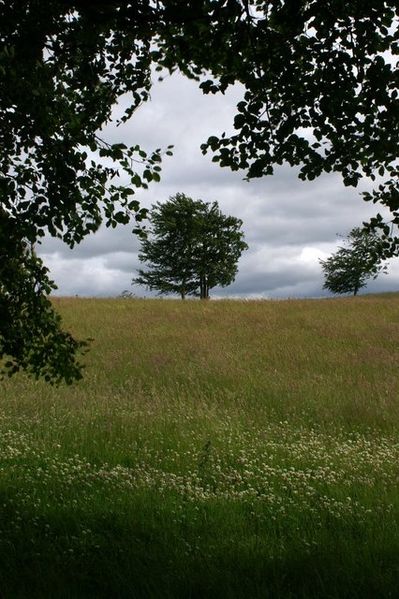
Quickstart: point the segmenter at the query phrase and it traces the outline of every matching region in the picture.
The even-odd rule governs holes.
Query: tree
[[[376,233],[366,231],[360,228],[353,228],[344,242],[348,245],[340,247],[336,253],[331,256],[325,261],[319,260],[325,275],[325,282],[323,288],[337,294],[352,293],[356,296],[359,290],[366,286],[368,279],[372,278],[376,279],[381,272],[386,272],[387,266],[382,264],[380,248],[382,241],[381,236]]]
[[[0,230],[1,238],[7,240],[0,249],[0,355],[13,356],[5,365],[9,374],[13,374],[22,368],[37,378],[42,377],[48,382],[59,383],[63,380],[69,383],[82,377],[82,366],[75,358],[76,353],[85,349],[88,342],[77,341],[68,333],[62,330],[60,317],[53,309],[47,296],[54,287],[47,275],[47,269],[26,242],[22,242],[14,229],[4,231],[9,219],[2,220],[0,211]]]
[[[160,294],[179,293],[183,300],[188,295],[198,296],[202,299],[208,299],[210,289],[216,286],[225,287],[234,281],[237,270],[237,262],[247,245],[243,240],[242,221],[234,217],[222,215],[217,202],[209,204],[199,200],[194,200],[179,192],[164,203],[158,203],[152,207],[150,214],[151,227],[147,238],[142,240],[142,246],[139,261],[148,263],[148,271],[138,270],[139,276],[132,281],[153,290],[157,290]]]
[[[126,14],[124,28],[114,20],[117,4],[83,3],[54,0],[44,3],[34,0],[0,1],[0,324],[0,359],[5,358],[5,369],[10,375],[22,368],[51,382],[71,382],[81,377],[81,365],[77,357],[87,343],[76,341],[61,328],[61,320],[47,297],[55,286],[48,278],[48,271],[30,250],[47,232],[62,239],[71,247],[99,228],[102,221],[113,227],[134,217],[139,223],[146,213],[133,196],[135,188],[146,188],[149,181],[159,179],[161,156],[160,149],[148,154],[138,146],[127,147],[121,143],[108,144],[101,136],[101,128],[110,120],[112,108],[119,96],[129,91],[132,95],[131,105],[120,121],[126,121],[138,105],[147,98],[150,85],[150,38],[141,25],[128,26]],[[147,14],[144,6],[134,12],[139,17]],[[124,182],[116,180],[123,172]],[[15,244],[10,250],[10,239]]]
[[[118,122],[123,125],[149,97],[154,69],[171,73],[176,70],[197,81],[204,93],[222,93],[237,81],[243,85],[243,96],[237,107],[234,135],[211,136],[201,149],[214,152],[213,160],[226,167],[243,170],[249,179],[273,173],[274,166],[284,162],[299,167],[300,178],[312,179],[324,172],[339,171],[345,184],[356,186],[363,177],[385,177],[372,193],[364,194],[364,198],[391,210],[390,222],[399,224],[398,158],[398,83],[395,63],[398,52],[398,0],[327,0],[197,0],[185,3],[171,0],[0,0],[0,204],[5,231],[13,230],[21,244],[37,245],[46,231],[73,246],[105,222],[109,227],[135,219],[139,222],[146,216],[134,196],[135,190],[160,179],[161,149],[146,153],[141,147],[107,142],[100,131],[113,117],[112,109],[122,95],[130,98],[130,104]],[[398,250],[399,239],[379,214],[370,224],[382,230],[385,240],[380,250],[387,256]],[[25,284],[45,297],[49,292],[43,272],[35,283],[23,269],[15,277],[26,275]],[[12,322],[2,330],[1,346],[16,352],[9,357],[12,363],[20,350],[12,341]],[[16,312],[7,308],[13,291],[9,278],[2,283],[3,320]],[[1,256],[6,252],[7,238],[0,237]],[[20,316],[28,306],[20,303]]]

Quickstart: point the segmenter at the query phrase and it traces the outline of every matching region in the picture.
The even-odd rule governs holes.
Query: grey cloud
[[[119,270],[106,268],[103,259],[100,257],[84,259],[68,258],[64,258],[58,254],[44,255],[45,261],[50,268],[55,281],[59,288],[57,295],[61,295],[70,296],[74,295],[85,296],[113,296],[118,295],[121,291],[129,286],[131,277]]]
[[[338,175],[324,175],[311,182],[302,182],[297,177],[297,170],[284,166],[276,169],[275,175],[249,182],[243,181],[244,173],[234,173],[211,162],[211,155],[202,156],[199,146],[210,135],[232,130],[232,123],[241,90],[233,87],[225,96],[204,97],[194,82],[175,76],[154,87],[151,102],[141,107],[127,125],[119,127],[109,126],[102,132],[109,141],[123,141],[129,145],[140,144],[149,150],[175,143],[174,157],[165,157],[161,183],[151,185],[148,191],[138,190],[136,196],[145,208],[158,201],[164,201],[179,191],[209,201],[217,200],[223,212],[241,218],[250,249],[242,256],[236,281],[229,288],[213,290],[213,296],[228,297],[299,297],[324,295],[322,273],[317,258],[329,255],[337,246],[336,233],[345,234],[376,213],[376,207],[364,202],[359,195],[360,190],[344,187]],[[59,286],[59,295],[118,295],[126,288],[139,295],[155,295],[137,286],[131,287],[131,281],[139,264],[137,256],[141,244],[129,226],[120,226],[115,229],[102,228],[84,241],[72,251],[59,241],[47,238],[39,249]],[[368,291],[399,290],[399,266],[397,261],[392,261],[390,273],[369,284]],[[115,112],[120,114],[128,99],[124,97]]]
[[[113,123],[104,128],[103,134],[109,141],[117,141],[123,136],[127,143],[134,144],[141,144],[149,148],[155,148],[175,143],[177,147],[198,146],[207,139],[209,135],[233,131],[233,119],[236,112],[236,105],[242,96],[242,89],[239,85],[226,91],[225,95],[219,94],[214,96],[204,95],[195,83],[178,74],[165,78],[160,84],[155,80],[151,93],[151,101],[137,109],[131,120],[124,125],[118,127]],[[114,110],[113,117],[117,118],[129,104],[129,96],[120,99],[119,106]]]
[[[117,270],[123,272],[130,273],[131,276],[136,274],[136,270],[140,267],[140,262],[138,259],[138,255],[136,254],[124,252],[115,252],[106,256],[104,260],[104,266],[106,269]]]
[[[117,252],[138,253],[140,246],[140,242],[137,236],[132,234],[132,226],[128,225],[124,226],[120,226],[114,229],[103,227],[96,233],[88,236],[78,245],[71,250],[68,246],[58,239],[46,237],[42,244],[37,248],[41,255],[57,253],[70,259],[84,258],[88,258],[110,254]]]

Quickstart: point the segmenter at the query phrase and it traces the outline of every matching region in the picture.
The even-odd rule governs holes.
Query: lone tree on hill
[[[221,212],[216,201],[210,204],[200,200],[194,200],[182,193],[178,193],[166,202],[154,205],[150,213],[150,229],[148,237],[142,240],[142,249],[139,255],[140,261],[148,263],[148,271],[138,270],[139,276],[132,281],[157,291],[161,294],[178,293],[183,300],[188,295],[198,296],[202,299],[208,299],[210,289],[218,285],[224,287],[232,283],[237,272],[237,263],[242,253],[248,246],[243,240],[244,235],[241,229],[242,221],[232,216],[225,216]]]
[[[366,286],[368,279],[372,278],[376,279],[379,274],[387,271],[387,265],[383,265],[381,255],[380,247],[383,242],[380,235],[373,231],[368,232],[360,228],[353,228],[344,242],[348,245],[339,248],[336,253],[332,255],[324,261],[319,260],[325,275],[325,281],[323,288],[337,294],[352,293],[355,297],[359,290]]]
[[[128,148],[121,140],[107,140],[101,133],[117,112],[112,110],[122,96],[128,105],[118,124],[136,116],[136,109],[150,97],[153,73],[180,73],[197,82],[204,94],[224,93],[227,88],[239,82],[242,93],[234,120],[234,131],[204,140],[203,153],[212,152],[214,161],[233,170],[241,170],[249,179],[271,174],[275,166],[285,163],[298,167],[300,178],[311,180],[325,172],[339,172],[345,185],[356,186],[363,177],[382,177],[377,187],[362,197],[390,210],[390,221],[399,225],[398,156],[398,83],[396,61],[399,51],[398,0],[208,0],[184,2],[167,0],[0,0],[0,263],[13,251],[13,269],[0,266],[0,360],[5,356],[9,373],[28,368],[34,375],[71,381],[81,376],[77,356],[83,345],[64,335],[48,295],[54,286],[40,260],[29,252],[47,232],[72,247],[104,223],[112,227],[146,216],[133,193],[160,179],[162,151],[145,151],[135,144]],[[379,214],[373,224],[381,228],[389,243],[381,250],[387,255],[399,247],[399,239]],[[42,298],[40,312],[36,312],[38,294]],[[34,341],[28,334],[34,322]],[[10,239],[15,240],[15,248],[10,251]],[[53,333],[48,336],[46,321]]]

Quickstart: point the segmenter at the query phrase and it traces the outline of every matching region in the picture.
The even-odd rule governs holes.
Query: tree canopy
[[[192,2],[169,0],[0,0],[0,178],[1,234],[12,229],[20,243],[36,244],[46,232],[62,239],[72,247],[104,222],[110,227],[136,219],[139,225],[145,214],[134,196],[135,190],[160,179],[162,152],[160,148],[147,152],[137,146],[106,142],[101,129],[112,119],[112,109],[122,95],[129,95],[130,104],[118,121],[122,125],[133,116],[138,106],[149,98],[154,70],[172,72],[176,70],[197,81],[204,93],[221,93],[238,81],[244,89],[234,122],[235,134],[210,137],[202,146],[203,152],[213,151],[213,160],[226,168],[239,169],[249,178],[272,174],[274,166],[285,163],[299,167],[299,177],[310,180],[324,172],[339,171],[345,184],[356,186],[363,177],[379,182],[373,192],[363,194],[365,199],[391,210],[391,223],[399,224],[398,155],[398,76],[396,66],[399,44],[397,0],[327,0],[196,0]],[[398,251],[399,239],[379,214],[371,224],[381,228],[385,237],[383,251],[386,256]],[[12,343],[12,326],[2,328],[1,356],[8,350],[15,367],[19,349]],[[37,270],[34,279],[26,274],[25,283],[32,293],[49,294],[43,271]],[[10,319],[13,287],[7,277],[1,284],[3,319]],[[1,256],[6,256],[7,239],[0,237]],[[30,311],[30,304],[21,304],[20,310]],[[23,267],[15,277],[25,277]]]
[[[142,239],[142,248],[138,258],[147,264],[147,270],[138,270],[139,276],[132,281],[162,294],[177,293],[184,299],[188,295],[198,296],[202,299],[209,299],[209,290],[216,286],[226,287],[234,281],[237,270],[237,263],[243,251],[247,248],[241,228],[242,223],[240,219],[222,214],[217,202],[207,203],[201,200],[194,200],[180,192],[164,203],[156,203],[150,212],[150,229],[146,239]]]
[[[367,285],[367,281],[371,278],[376,279],[381,272],[386,272],[388,266],[382,263],[381,252],[381,248],[382,240],[381,235],[375,232],[369,232],[363,229],[357,227],[351,230],[345,241],[345,246],[339,247],[337,251],[324,261],[320,260],[321,265],[325,276],[324,288],[336,294],[352,293],[356,296],[359,290]]]

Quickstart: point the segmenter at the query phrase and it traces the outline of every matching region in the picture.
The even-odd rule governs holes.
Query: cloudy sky
[[[210,293],[215,297],[263,297],[268,298],[317,297],[327,294],[322,290],[323,278],[318,259],[327,257],[338,246],[337,232],[344,235],[376,213],[376,207],[365,203],[358,194],[362,189],[345,188],[338,175],[324,175],[313,182],[303,182],[297,178],[297,171],[289,166],[281,167],[271,176],[249,182],[243,181],[244,173],[234,173],[211,162],[211,155],[202,156],[199,145],[211,135],[231,131],[236,104],[240,98],[240,88],[235,88],[225,95],[205,97],[195,84],[176,74],[153,86],[151,101],[139,109],[127,125],[117,128],[110,126],[105,133],[108,140],[124,142],[129,145],[139,144],[147,150],[174,144],[174,156],[165,158],[161,182],[151,184],[148,191],[137,192],[137,198],[146,208],[158,201],[164,201],[178,192],[207,201],[218,201],[223,212],[241,218],[249,248],[241,258],[235,283],[224,289],[216,288]],[[72,250],[58,240],[45,239],[40,251],[58,287],[57,295],[102,296],[117,296],[126,289],[139,296],[151,296],[145,288],[130,285],[140,264],[138,260],[139,240],[132,235],[130,226],[120,226],[115,229],[101,229]],[[367,292],[399,290],[399,259],[390,260],[389,274],[369,283]]]

